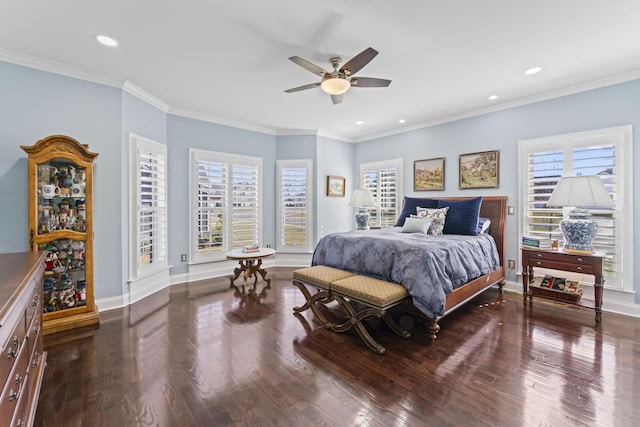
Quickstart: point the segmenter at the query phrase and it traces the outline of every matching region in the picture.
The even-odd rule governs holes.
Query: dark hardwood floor
[[[524,308],[521,297],[491,289],[442,321],[438,340],[429,344],[423,325],[398,313],[393,313],[404,326],[412,326],[412,336],[408,341],[394,334],[376,319],[367,325],[375,338],[386,348],[386,355],[372,353],[354,332],[338,334],[319,327],[308,310],[303,316],[293,314],[292,307],[304,304],[302,294],[290,284],[291,269],[268,273],[274,278],[270,289],[263,290],[263,282],[258,282],[257,293],[222,292],[194,297],[184,288],[171,292],[171,303],[130,326],[125,310],[101,313],[101,328],[73,336],[48,336],[44,343],[49,356],[36,416],[36,426],[498,426],[633,426],[640,420],[640,320],[604,312],[602,325],[595,325],[593,311],[535,300],[532,308]]]

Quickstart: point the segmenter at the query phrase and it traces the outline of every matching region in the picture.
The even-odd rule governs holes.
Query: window
[[[376,207],[369,209],[370,215],[370,226],[385,227],[393,227],[395,223],[402,201],[402,159],[395,159],[373,163],[361,164],[360,169],[361,188],[369,189],[373,195]]]
[[[191,232],[190,236],[191,260],[195,262],[204,262],[225,259],[225,253],[231,249],[253,244],[260,244],[262,239],[262,162],[260,158],[192,149],[190,153],[190,164]]]
[[[167,182],[166,145],[155,142],[132,134],[130,138],[131,152],[131,182],[132,186],[131,195],[133,199],[131,205],[136,210],[131,214],[132,254],[130,265],[130,278],[135,279],[156,272],[167,267]]]
[[[312,225],[312,205],[310,197],[312,193],[311,170],[312,160],[277,160],[277,188],[279,199],[276,204],[278,210],[277,215],[277,251],[282,252],[312,252],[312,239],[311,235]]]
[[[632,289],[630,272],[632,264],[630,258],[632,236],[628,233],[623,232],[625,224],[631,224],[633,203],[631,197],[631,181],[622,179],[625,170],[630,172],[631,144],[631,127],[629,126],[523,141],[519,144],[521,173],[520,194],[524,210],[520,227],[520,235],[530,235],[562,240],[562,235],[559,224],[570,208],[548,208],[546,204],[557,183],[562,176],[583,175],[598,175],[616,203],[615,208],[594,208],[588,209],[598,224],[598,232],[593,242],[594,249],[606,253],[605,262],[606,287],[625,289]]]

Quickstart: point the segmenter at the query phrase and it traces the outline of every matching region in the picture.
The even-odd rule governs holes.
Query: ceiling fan
[[[350,87],[388,87],[392,80],[367,77],[354,77],[352,76],[369,63],[378,53],[374,48],[369,47],[341,66],[342,60],[338,57],[334,57],[330,58],[330,62],[333,68],[333,72],[329,72],[318,66],[297,56],[293,56],[288,59],[305,69],[321,77],[321,81],[285,90],[286,93],[290,93],[313,88],[320,87],[323,91],[331,96],[333,104],[338,104],[342,102],[344,93],[348,91]]]

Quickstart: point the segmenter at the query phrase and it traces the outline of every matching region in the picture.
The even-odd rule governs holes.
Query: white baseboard
[[[636,317],[640,317],[640,304],[634,303],[635,293],[631,292],[614,289],[605,288],[603,294],[603,301],[602,308],[603,312],[607,312]],[[594,304],[594,287],[590,284],[582,284],[583,291],[582,300],[588,306]],[[518,293],[522,295],[522,281],[508,280],[504,288],[506,290]]]
[[[154,275],[144,279],[136,284],[130,283],[129,292],[119,296],[95,300],[99,311],[105,311],[122,308],[147,297],[167,287],[182,284],[188,284],[204,280],[214,279],[226,276],[231,276],[237,265],[237,261],[222,261],[213,263],[193,264],[189,265],[189,272],[176,275],[168,275],[168,270],[158,275]],[[608,312],[635,317],[640,317],[640,305],[634,302],[635,294],[630,292],[604,288],[602,312]],[[312,254],[278,254],[262,261],[265,269],[276,267],[306,267],[311,265]],[[507,280],[504,290],[522,294],[522,283],[516,275],[517,280]],[[594,298],[593,285],[583,284],[583,298],[585,305],[593,304]],[[223,281],[208,289],[212,292],[227,290],[228,286]],[[136,292],[131,292],[134,287]]]

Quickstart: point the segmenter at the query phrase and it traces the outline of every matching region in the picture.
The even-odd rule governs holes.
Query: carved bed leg
[[[429,320],[427,328],[431,341],[434,341],[437,337],[437,333],[440,329],[440,327],[437,322],[436,320],[430,319]]]
[[[503,287],[505,286],[506,282],[504,279],[498,282],[499,292],[501,295],[503,292]]]

